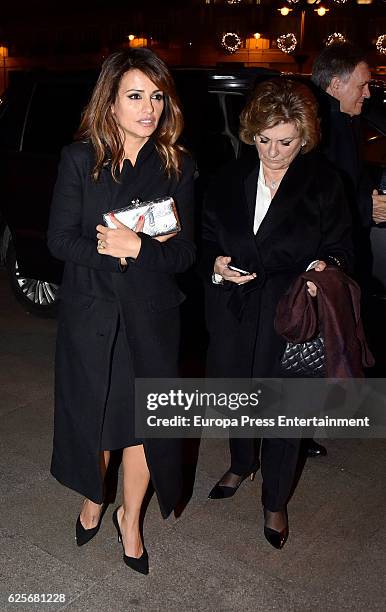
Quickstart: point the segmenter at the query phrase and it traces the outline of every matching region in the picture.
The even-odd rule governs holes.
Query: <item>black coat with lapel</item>
[[[206,303],[207,323],[210,336],[207,370],[209,375],[219,377],[280,376],[280,359],[286,342],[275,333],[273,324],[277,303],[292,282],[314,260],[333,255],[345,258],[349,263],[352,257],[351,236],[351,220],[340,179],[327,161],[315,152],[296,156],[285,175],[255,236],[253,226],[259,168],[259,159],[239,160],[226,167],[213,182],[207,194],[203,220],[203,258],[201,267],[206,281]],[[216,286],[211,283],[214,261],[218,255],[231,256],[235,265],[256,274],[256,279],[240,287],[230,283]]]
[[[361,115],[352,117],[340,110],[340,102],[323,90],[320,95],[320,106],[322,113],[321,122],[322,134],[321,151],[338,171],[343,182],[350,209],[355,223],[365,228],[369,228],[372,224],[372,191],[374,187],[370,176],[365,165],[364,156],[364,139],[365,126]]]
[[[180,179],[166,176],[153,142],[149,140],[140,151],[135,166],[126,160],[118,184],[112,180],[109,166],[104,168],[97,183],[91,176],[94,161],[93,148],[87,143],[74,143],[63,150],[52,206],[48,236],[49,247],[54,256],[66,262],[60,294],[61,298],[57,342],[54,446],[51,471],[58,480],[96,502],[103,500],[103,487],[99,471],[100,442],[109,381],[113,342],[119,318],[124,326],[135,377],[176,377],[179,342],[179,305],[184,298],[176,283],[175,273],[182,272],[192,265],[195,253],[192,237],[193,195],[193,163],[186,155]],[[175,199],[183,231],[163,244],[143,234],[140,255],[122,271],[116,258],[97,254],[96,225],[102,222],[103,213],[126,206],[133,198],[150,199],[170,194]],[[178,440],[144,440],[145,450],[163,516],[167,516],[178,501],[181,488],[181,471]]]

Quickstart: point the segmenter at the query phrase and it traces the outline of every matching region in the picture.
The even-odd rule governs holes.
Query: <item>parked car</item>
[[[63,265],[51,256],[46,246],[46,235],[50,204],[61,148],[72,140],[78,126],[82,111],[89,97],[96,78],[96,73],[31,73],[14,74],[10,86],[0,101],[0,254],[2,262],[6,263],[12,288],[17,298],[28,311],[43,316],[52,316],[55,312],[57,293],[61,280]],[[210,176],[224,163],[243,154],[245,145],[238,138],[239,115],[249,91],[255,83],[280,73],[262,68],[248,69],[230,67],[222,70],[206,69],[175,69],[174,75],[184,111],[185,123],[183,142],[196,158],[197,164],[196,197],[199,204]],[[385,139],[381,141],[370,132],[368,144],[368,156],[377,170],[384,163]],[[375,123],[384,115],[375,110],[372,115]],[[377,106],[384,109],[377,96]],[[380,97],[384,102],[386,95],[384,91]],[[378,148],[382,158],[377,160],[377,152]]]
[[[54,75],[37,75],[33,73],[16,75],[0,104],[0,181],[1,189],[0,220],[3,230],[1,251],[8,270],[12,288],[18,300],[31,312],[43,315],[53,314],[57,290],[62,277],[62,264],[51,257],[46,244],[46,234],[51,197],[56,175],[60,149],[66,143],[70,142],[79,122],[80,114],[93,86],[93,78],[89,75],[76,76]]]

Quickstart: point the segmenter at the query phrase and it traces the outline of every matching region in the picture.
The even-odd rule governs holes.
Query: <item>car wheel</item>
[[[41,317],[52,318],[56,316],[57,310],[57,294],[59,286],[50,282],[31,278],[27,278],[21,275],[19,271],[15,250],[11,242],[7,250],[6,265],[10,281],[11,287],[16,298],[26,311],[30,313]]]

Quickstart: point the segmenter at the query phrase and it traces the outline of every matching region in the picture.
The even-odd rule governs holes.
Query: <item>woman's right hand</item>
[[[228,265],[231,261],[231,257],[227,256],[218,256],[215,261],[214,268],[214,273],[222,276],[224,280],[240,285],[244,284],[251,281],[256,277],[256,273],[252,273],[248,275],[242,275],[238,272],[229,269]]]

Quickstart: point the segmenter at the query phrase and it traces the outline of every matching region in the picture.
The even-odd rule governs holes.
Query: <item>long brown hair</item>
[[[183,129],[183,120],[173,80],[171,75],[165,63],[151,50],[144,48],[138,48],[118,51],[109,56],[104,62],[98,79],[89,102],[84,112],[80,126],[76,136],[78,140],[89,140],[93,145],[96,156],[96,162],[93,171],[93,180],[98,180],[102,168],[109,158],[111,162],[111,171],[113,178],[117,180],[116,176],[119,165],[124,157],[123,143],[118,126],[111,111],[111,105],[115,102],[121,80],[126,72],[133,69],[138,69],[148,77],[164,95],[164,108],[158,126],[152,137],[168,175],[180,173],[182,147],[176,143]]]

